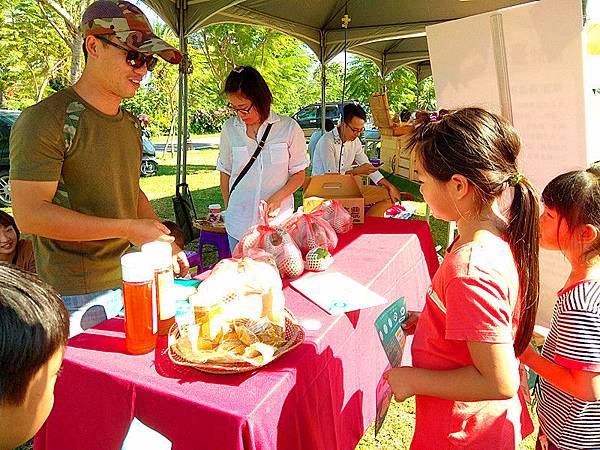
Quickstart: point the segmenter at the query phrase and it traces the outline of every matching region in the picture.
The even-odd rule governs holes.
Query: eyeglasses
[[[346,122],[345,121],[345,125],[354,133],[357,134],[361,134],[364,130],[365,129],[364,127],[360,128],[355,128],[351,126]]]
[[[229,104],[229,108],[237,113],[249,114],[254,105],[252,102],[251,105],[247,108],[236,108]]]
[[[155,56],[151,55],[145,55],[138,51],[132,50],[117,44],[101,35],[95,36],[102,41],[114,47],[118,48],[127,52],[126,58],[126,62],[131,66],[135,68],[141,68],[145,63],[148,71],[152,71],[157,64],[158,60]]]

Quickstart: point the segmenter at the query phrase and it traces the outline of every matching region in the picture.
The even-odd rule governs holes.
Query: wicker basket
[[[202,363],[191,361],[179,352],[178,348],[175,344],[171,344],[168,349],[169,357],[174,364],[191,367],[200,371],[215,374],[234,374],[248,372],[256,370],[275,360],[286,353],[300,345],[304,340],[305,334],[292,312],[285,308],[285,333],[286,343],[275,351],[272,360],[265,364],[259,365],[255,365],[245,362],[226,364],[219,364],[210,362]],[[169,342],[175,342],[181,337],[179,331],[177,324],[174,324],[169,331]]]
[[[410,125],[395,125],[391,120],[388,101],[386,93],[373,93],[369,100],[374,123],[378,128],[382,136],[400,136],[409,134],[414,131],[414,127]]]
[[[226,233],[225,224],[222,222],[211,222],[206,219],[194,219],[193,224],[194,228],[199,229],[197,230],[203,231],[219,233]]]

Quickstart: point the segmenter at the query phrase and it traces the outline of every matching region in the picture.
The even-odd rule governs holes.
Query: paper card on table
[[[157,450],[171,450],[172,446],[171,441],[161,434],[144,424],[138,419],[134,417],[121,448],[121,450],[138,450],[143,448]]]
[[[290,283],[293,287],[313,302],[332,315],[339,315],[347,312],[366,308],[387,303],[387,300],[351,278],[341,273],[335,272],[310,273]]]
[[[408,319],[408,310],[407,310],[404,297],[402,297],[390,305],[383,311],[375,321],[375,326],[381,343],[383,347],[391,367],[397,367],[400,363],[406,339],[406,334],[401,326]]]
[[[384,380],[383,374],[378,383],[376,390],[376,414],[374,431],[376,437],[383,424],[388,411],[393,393],[388,383]],[[389,370],[391,366],[388,366],[385,371]]]

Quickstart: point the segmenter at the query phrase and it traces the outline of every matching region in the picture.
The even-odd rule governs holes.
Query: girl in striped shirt
[[[545,249],[561,251],[571,266],[571,273],[563,289],[559,291],[553,314],[550,331],[540,355],[530,346],[523,354],[520,359],[541,377],[537,410],[541,426],[536,449],[600,449],[600,163],[587,169],[569,172],[561,175],[552,180],[543,191],[544,211],[540,218],[540,246]]]

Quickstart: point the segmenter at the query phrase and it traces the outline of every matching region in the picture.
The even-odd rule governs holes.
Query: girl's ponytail
[[[523,353],[529,344],[534,328],[538,305],[539,289],[539,207],[536,191],[528,180],[520,175],[516,175],[510,179],[514,181],[514,195],[510,211],[510,218],[507,231],[507,239],[512,250],[519,275],[521,301],[518,309],[519,319],[514,342],[514,349],[517,356]]]

